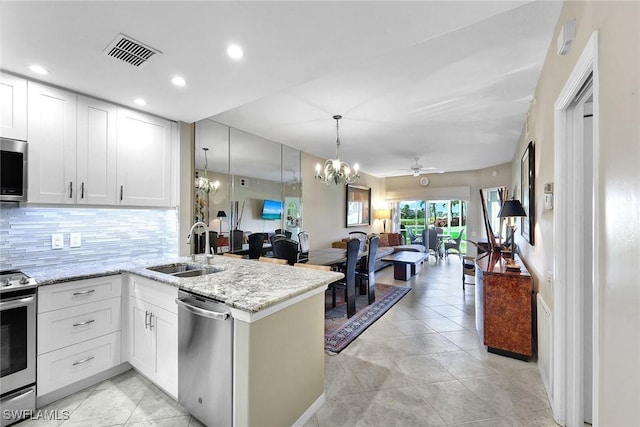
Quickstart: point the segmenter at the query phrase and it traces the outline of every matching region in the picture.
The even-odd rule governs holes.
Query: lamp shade
[[[511,199],[504,202],[500,211],[497,216],[501,218],[514,217],[526,217],[527,215],[520,201],[515,199]]]
[[[378,209],[376,213],[377,219],[390,219],[391,217],[391,210],[389,209]]]
[[[219,212],[218,210],[216,217],[220,218],[224,218],[228,216],[226,215],[225,211],[220,210]]]

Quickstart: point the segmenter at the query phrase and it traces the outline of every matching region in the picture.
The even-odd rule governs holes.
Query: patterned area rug
[[[409,292],[412,288],[380,284],[376,284],[376,301],[369,306],[367,295],[356,295],[356,314],[348,319],[346,313],[346,304],[344,300],[344,291],[338,289],[336,307],[331,309],[331,291],[327,292],[325,298],[325,350],[329,353],[338,353],[348,346],[355,339]]]

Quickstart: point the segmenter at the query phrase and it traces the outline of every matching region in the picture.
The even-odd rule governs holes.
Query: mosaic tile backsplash
[[[177,232],[177,214],[176,210],[132,209],[101,209],[77,207],[73,208],[23,207],[3,204],[0,208],[0,270],[83,262],[94,262],[103,260],[124,261],[142,256],[176,256],[178,251]],[[63,233],[63,249],[51,249],[52,233]],[[70,248],[70,233],[81,233],[81,247]]]

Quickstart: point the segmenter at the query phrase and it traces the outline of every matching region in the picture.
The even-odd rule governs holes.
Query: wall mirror
[[[300,151],[249,133],[226,126],[210,119],[205,119],[196,123],[195,131],[194,186],[194,221],[202,221],[208,224],[211,230],[227,236],[230,230],[241,230],[246,234],[253,232],[273,232],[277,229],[284,228],[292,232],[294,239],[302,228],[302,186],[301,155]],[[211,181],[220,182],[217,192],[212,190],[208,192],[196,188],[195,179],[204,176]],[[269,201],[268,205],[272,208],[277,201],[282,212],[278,216],[264,212],[265,201]],[[224,212],[225,216],[219,217],[217,212]]]
[[[371,215],[371,189],[363,186],[347,185],[346,188],[346,227],[361,226],[370,225]]]

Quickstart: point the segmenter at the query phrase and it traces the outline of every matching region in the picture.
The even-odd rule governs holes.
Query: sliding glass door
[[[398,206],[400,213],[400,227],[403,232],[407,243],[415,242],[419,241],[425,226],[442,229],[442,234],[455,239],[461,232],[463,233],[461,247],[463,253],[466,253],[466,242],[463,241],[466,237],[466,224],[467,202],[463,200],[435,200],[431,201],[423,200],[407,200],[405,201],[400,201]]]

